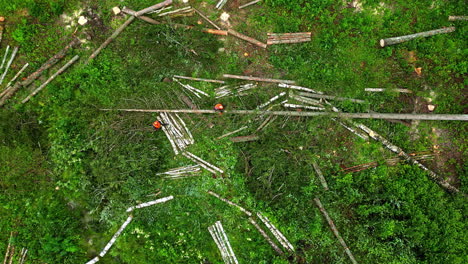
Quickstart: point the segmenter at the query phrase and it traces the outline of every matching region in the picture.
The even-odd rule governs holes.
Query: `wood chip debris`
[[[225,263],[226,264],[238,264],[238,261],[231,246],[226,233],[225,232],[223,227],[220,221],[218,221],[213,225],[208,227],[208,231],[209,231],[218,248]]]
[[[197,176],[200,174],[201,170],[200,165],[189,165],[191,166],[186,166],[172,169],[168,171],[161,173],[155,174],[158,175],[168,175],[163,178],[170,179],[177,179],[189,177],[193,176]]]
[[[267,33],[267,45],[280,44],[285,44],[298,43],[307,42],[311,41],[311,32],[298,32],[296,33]]]

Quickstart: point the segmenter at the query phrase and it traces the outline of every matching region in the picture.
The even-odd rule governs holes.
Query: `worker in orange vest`
[[[154,121],[152,125],[155,130],[159,130],[163,127],[161,126],[166,126],[167,124],[160,122],[162,121],[157,120],[155,121]]]
[[[214,106],[214,110],[220,113],[221,114],[222,114],[224,110],[224,106],[221,104],[219,103]]]

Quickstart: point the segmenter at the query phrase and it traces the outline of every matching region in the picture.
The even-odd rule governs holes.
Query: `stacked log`
[[[220,221],[218,221],[213,225],[208,227],[208,229],[219,250],[224,261],[224,263],[229,264],[238,264],[238,261],[231,246],[227,236]]]
[[[165,124],[162,128],[166,136],[170,142],[175,154],[177,155],[181,152],[183,152],[186,147],[194,143],[194,139],[190,131],[187,127],[184,121],[177,114],[173,115],[166,113],[162,113],[158,118],[163,124]]]
[[[307,42],[311,41],[311,32],[300,32],[296,33],[267,33],[267,45],[282,44],[298,43]]]

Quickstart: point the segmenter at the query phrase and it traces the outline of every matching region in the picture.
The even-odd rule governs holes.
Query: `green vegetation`
[[[6,16],[7,24],[0,50],[8,44],[20,46],[20,54],[7,80],[26,62],[30,63],[29,74],[69,42],[73,33],[87,42],[67,55],[64,61],[79,53],[82,61],[55,80],[26,105],[19,104],[32,88],[21,90],[0,113],[0,250],[6,249],[10,231],[18,231],[15,244],[29,249],[29,263],[83,263],[96,256],[127,217],[126,207],[154,199],[149,195],[160,189],[163,195],[174,195],[174,201],[135,211],[133,221],[100,263],[221,263],[221,257],[207,230],[217,219],[222,221],[240,263],[350,263],[312,199],[319,196],[359,263],[466,263],[468,239],[466,197],[446,193],[418,168],[402,162],[396,166],[386,166],[383,160],[395,156],[377,142],[365,142],[328,118],[279,118],[259,134],[260,141],[233,144],[228,138],[214,139],[246,124],[253,116],[214,116],[182,115],[197,141],[188,150],[226,170],[225,175],[216,177],[204,171],[200,177],[170,181],[154,174],[191,163],[183,157],[175,157],[164,133],[154,132],[150,125],[156,118],[156,114],[127,114],[98,111],[102,108],[188,108],[179,98],[184,93],[176,83],[162,81],[175,74],[205,78],[220,78],[223,73],[242,74],[296,80],[299,85],[323,91],[327,94],[367,100],[363,106],[345,102],[335,104],[347,112],[427,112],[426,97],[430,97],[437,113],[463,113],[466,104],[467,44],[467,23],[447,21],[448,15],[467,14],[466,1],[360,1],[362,10],[348,7],[340,0],[267,0],[241,11],[230,0],[226,6],[235,30],[264,41],[268,32],[312,31],[312,42],[300,44],[270,46],[266,52],[231,37],[224,39],[194,30],[176,29],[168,25],[151,25],[136,20],[88,66],[83,62],[125,19],[112,15],[111,8],[118,5],[138,10],[159,1],[0,0],[0,16]],[[451,122],[420,122],[416,137],[412,129],[402,124],[379,120],[361,121],[409,153],[428,150],[440,152],[435,160],[423,162],[467,194],[467,124]],[[296,247],[297,259],[277,257],[271,248],[241,212],[206,194],[210,189],[252,211],[262,211]],[[228,108],[253,109],[281,91],[275,85],[258,87],[250,96],[229,98],[222,101]],[[378,39],[445,27],[453,24],[458,28],[454,33],[416,40],[384,48],[378,48]],[[84,27],[71,26],[60,16],[64,13],[71,17],[79,9],[94,20]],[[415,91],[414,95],[364,92],[365,87],[405,88]],[[200,0],[190,2],[214,20],[220,15],[214,8],[215,0],[208,0],[205,7]],[[343,174],[342,168],[378,161],[381,166],[354,173]],[[311,164],[312,159],[319,163],[331,190],[323,190]],[[193,98],[200,109],[211,109],[217,101]],[[173,18],[173,22],[197,25],[198,16]],[[217,84],[189,83],[213,95]],[[255,133],[258,121],[244,135]],[[415,67],[422,67],[422,76],[415,74]]]

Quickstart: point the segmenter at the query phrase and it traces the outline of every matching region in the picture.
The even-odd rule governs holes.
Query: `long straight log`
[[[246,41],[260,47],[265,49],[267,48],[267,44],[261,42],[255,39],[242,34],[232,29],[228,29],[228,34],[232,35],[238,38]]]
[[[220,221],[217,221],[215,224],[218,229],[218,230],[222,236],[222,240],[224,241],[225,245],[227,248],[229,256],[231,260],[231,263],[236,264],[238,264],[238,261],[235,255],[231,246],[228,238]]]
[[[8,62],[5,68],[5,70],[3,74],[0,78],[0,84],[4,82],[3,81],[7,74],[12,63],[15,58],[18,51],[19,47],[15,47],[13,50],[12,54],[9,61]]]
[[[468,20],[468,16],[449,16],[448,19],[450,21],[457,21]]]
[[[316,110],[321,111],[325,110],[325,108],[321,107],[308,106],[304,105],[290,104],[283,104],[284,107],[289,108],[299,108],[312,110]]]
[[[215,225],[208,227],[208,230],[219,250],[221,254],[223,261],[228,264],[230,261],[227,256],[227,254],[226,250],[222,244],[222,242],[220,238],[215,229]]]
[[[311,162],[316,173],[319,178],[322,185],[325,190],[328,191],[329,189],[328,185],[324,176],[321,171],[320,167],[318,165],[315,161],[313,161]]]
[[[224,171],[217,167],[211,164],[197,156],[192,153],[187,151],[187,152],[184,153],[186,154],[202,163],[203,163],[213,169],[219,172],[220,173],[224,173]]]
[[[217,138],[216,139],[218,140],[231,135],[246,129],[248,128],[248,126],[244,126],[238,129],[227,133]]]
[[[22,101],[23,104],[27,102],[34,96],[38,93],[53,80],[67,69],[80,58],[78,57],[80,56],[76,55],[68,62],[55,73],[51,76],[40,86],[36,89]]]
[[[7,264],[6,263],[8,259],[9,254],[10,256],[11,241],[13,236],[13,232],[10,233],[10,238],[8,240],[8,244],[4,259],[3,264]]]
[[[281,92],[281,93],[273,97],[266,102],[258,106],[257,109],[261,109],[267,106],[281,97],[287,94],[285,93],[287,92]]]
[[[256,222],[252,217],[249,217],[249,222],[253,225],[267,241],[271,246],[278,254],[279,255],[284,255],[283,251],[279,248],[267,234]]]
[[[231,141],[235,143],[246,142],[254,141],[259,140],[260,137],[257,135],[250,135],[246,136],[242,136],[230,138]]]
[[[4,96],[4,97],[0,99],[0,108],[4,105],[8,99],[12,97],[21,87],[24,87],[29,85],[42,75],[44,71],[50,68],[60,61],[62,58],[66,56],[68,50],[80,44],[80,39],[75,38],[60,51],[52,57],[46,62],[37,70],[26,78],[23,82],[16,82]]]
[[[10,46],[8,45],[5,51],[4,58],[3,56],[2,63],[0,65],[0,70],[3,69],[5,63],[10,49]]]
[[[298,39],[280,40],[267,40],[267,45],[284,44],[291,44],[298,43],[309,42],[312,40],[309,38],[298,38]]]
[[[208,82],[213,83],[217,83],[224,84],[225,82],[221,80],[206,79],[202,78],[187,77],[187,76],[174,75],[173,77],[177,78],[178,79],[184,79],[198,81]]]
[[[259,219],[263,222],[276,238],[285,249],[291,252],[294,252],[294,248],[292,245],[280,231],[271,223],[267,217],[258,212],[257,211],[257,215]]]
[[[167,197],[162,198],[152,201],[144,203],[138,204],[139,205],[129,207],[126,211],[128,214],[128,212],[132,212],[133,210],[142,208],[151,206],[159,203],[163,203],[173,199],[174,198],[172,195]]]
[[[209,194],[226,203],[237,208],[244,213],[250,217],[251,215],[252,217],[252,213],[241,206],[227,199],[222,197],[216,193],[212,192],[213,191],[208,191],[208,195]]]
[[[427,37],[439,34],[450,33],[455,31],[455,27],[450,27],[446,28],[443,28],[414,34],[402,36],[383,39],[380,40],[380,46],[383,47],[391,45],[393,45],[408,41],[413,39],[423,37]]]
[[[9,256],[10,258],[8,264],[12,264],[14,258],[15,250],[15,246],[12,246],[10,256]]]
[[[266,34],[270,37],[277,37],[279,38],[291,36],[295,37],[300,36],[305,36],[309,37],[311,36],[311,32],[291,32],[289,33],[268,33]]]
[[[104,256],[112,246],[123,231],[132,220],[134,216],[130,215],[111,239],[106,245],[99,255],[100,257],[104,257]]]
[[[321,99],[325,99],[339,101],[350,101],[356,103],[365,103],[365,101],[363,100],[348,98],[334,96],[319,94],[308,93],[302,92],[298,92],[298,95],[307,97]]]
[[[319,94],[323,94],[323,92],[319,91],[313,89],[300,86],[295,85],[291,85],[283,83],[281,83],[277,85],[282,88],[286,88],[290,89],[303,91],[313,93]]]
[[[393,144],[389,141],[377,133],[373,130],[362,124],[357,124],[359,128],[368,133],[370,137],[377,141],[381,142],[384,146],[393,152],[398,154],[401,158],[402,157],[409,162],[419,167],[428,173],[429,177],[445,189],[450,192],[458,193],[460,190],[450,184],[445,180],[439,176],[434,172],[422,164],[402,150],[401,148]]]
[[[365,88],[365,91],[368,92],[382,92],[389,91],[403,93],[414,93],[411,90],[407,89],[401,89],[397,88],[393,89],[377,88]]]
[[[314,201],[317,206],[325,218],[337,239],[338,239],[340,243],[344,248],[350,259],[353,264],[358,264],[349,248],[341,236],[333,221],[330,217],[325,209],[322,204],[319,198],[314,198]]]
[[[223,77],[226,78],[236,79],[245,80],[255,81],[262,82],[280,83],[291,84],[295,84],[295,81],[289,80],[284,80],[267,78],[257,77],[248,76],[244,76],[228,74],[223,74]]]
[[[131,23],[134,21],[135,17],[136,16],[132,16],[126,20],[107,40],[91,54],[86,63],[87,64],[97,56],[98,56],[101,51],[110,44],[113,40],[117,38],[120,33]]]
[[[243,5],[239,6],[239,9],[242,9],[257,3],[261,1],[262,0],[255,0],[250,2],[249,2]]]
[[[225,110],[222,114],[263,115],[294,116],[313,117],[323,116],[347,118],[370,119],[389,119],[412,120],[423,120],[446,121],[468,121],[468,114],[409,114],[387,113],[348,113],[338,112],[340,113],[332,112],[308,112],[286,111],[272,111],[250,110]],[[207,114],[219,114],[216,110],[208,110],[202,109],[198,110],[186,109],[164,109],[160,110],[144,109],[100,109],[103,111],[116,111],[129,112],[152,113],[164,112],[171,113],[184,113]]]
[[[166,0],[162,2],[152,6],[145,8],[134,13],[133,15],[137,17],[153,11],[164,7],[169,5],[172,4],[172,0]]]
[[[193,8],[197,14],[198,14],[209,23],[217,29],[220,30],[222,29],[216,24],[212,21],[206,16],[197,9],[195,8]]]
[[[217,174],[217,172],[209,166],[202,162],[196,159],[189,155],[185,152],[183,152],[182,155],[196,163],[205,169],[214,174]]]
[[[97,263],[100,259],[98,256],[94,258],[87,262],[85,263],[88,264],[93,264]]]
[[[16,80],[23,72],[29,65],[29,63],[26,63],[17,73],[7,84],[5,90],[1,93],[0,94],[0,98],[5,94],[6,94],[12,83],[16,81]]]

